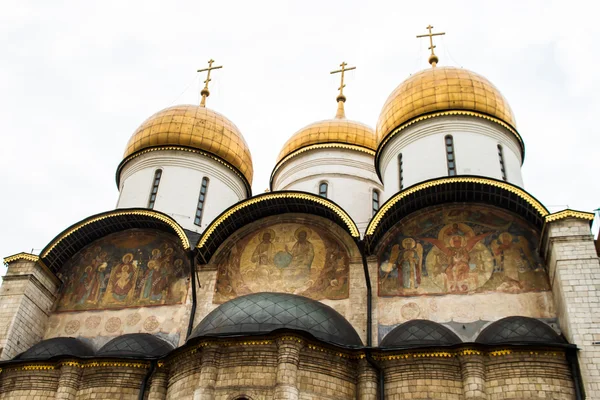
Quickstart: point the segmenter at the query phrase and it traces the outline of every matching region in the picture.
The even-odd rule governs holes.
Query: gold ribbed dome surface
[[[492,83],[482,76],[470,71],[454,67],[435,67],[418,72],[403,82],[391,93],[383,107],[377,125],[377,139],[379,144],[392,130],[421,115],[444,111],[462,110],[480,113],[496,118],[515,128],[516,124],[514,116],[508,102],[500,92]]]
[[[374,130],[365,124],[343,118],[334,118],[313,123],[303,128],[294,134],[285,144],[279,154],[277,162],[300,149],[308,146],[320,144],[336,144],[356,146],[375,151],[377,146],[375,134]]]
[[[251,185],[253,176],[253,168],[251,156],[248,146],[240,131],[232,122],[222,115],[208,108],[192,105],[179,105],[162,110],[151,116],[137,129],[128,142],[124,155],[124,159],[141,150],[152,148],[168,146],[181,146],[200,150],[217,156],[237,169],[247,180]]]

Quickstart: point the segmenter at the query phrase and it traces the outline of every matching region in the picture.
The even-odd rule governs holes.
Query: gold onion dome
[[[345,118],[344,109],[344,99],[338,98],[338,111],[335,118],[321,121],[313,123],[297,131],[285,144],[279,154],[277,161],[278,163],[288,156],[304,149],[308,149],[322,145],[326,147],[352,148],[373,154],[377,147],[376,139],[374,130],[370,127],[359,122],[349,120]]]
[[[180,105],[161,110],[142,123],[129,140],[124,155],[125,159],[145,149],[177,147],[199,150],[217,157],[234,168],[251,184],[253,176],[253,168],[251,154],[247,144],[240,131],[229,119],[218,113],[202,106],[188,105]]]
[[[492,83],[482,76],[470,71],[454,67],[435,67],[418,72],[400,84],[390,95],[383,106],[377,125],[377,141],[379,145],[389,133],[421,116],[430,115],[467,114],[491,117],[509,125],[512,129],[516,128],[515,117],[506,99]]]

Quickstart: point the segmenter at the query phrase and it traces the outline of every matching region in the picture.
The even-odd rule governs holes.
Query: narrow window
[[[503,149],[502,147],[499,143],[497,147],[498,149],[498,154],[501,172],[502,179],[505,181],[507,180],[506,174],[505,163],[504,164]]]
[[[449,135],[445,137],[446,156],[447,158],[448,176],[452,176],[456,175],[456,163],[454,149],[453,140],[452,136]]]
[[[399,189],[402,190],[403,188],[403,165],[402,154],[401,152],[398,156],[398,160],[399,176]]]
[[[152,187],[149,198],[148,207],[148,208],[153,209],[155,204],[156,199],[159,185],[162,174],[162,170],[158,168],[155,172],[154,179]]]
[[[202,179],[202,183],[199,196],[196,213],[195,216],[194,224],[200,226],[201,224],[202,217],[204,205],[207,193],[208,180],[209,179],[205,177]]]
[[[372,214],[375,215],[379,209],[379,193],[377,190],[373,190],[372,199]]]
[[[328,192],[328,184],[325,182],[321,182],[319,186],[319,196],[326,198],[327,198]]]

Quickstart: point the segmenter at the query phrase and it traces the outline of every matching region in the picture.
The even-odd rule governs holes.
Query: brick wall
[[[44,335],[49,314],[53,307],[59,282],[51,273],[32,261],[17,260],[9,264],[7,271],[0,288],[0,345],[1,351],[0,360],[7,360],[28,349],[41,340]]]
[[[595,341],[600,341],[600,264],[595,248],[588,221],[572,218],[552,222],[548,224],[545,237],[546,249],[546,258],[560,326],[562,331],[570,343],[577,345],[580,349],[579,354],[579,363],[583,381],[588,399],[600,399],[600,346],[594,345]]]

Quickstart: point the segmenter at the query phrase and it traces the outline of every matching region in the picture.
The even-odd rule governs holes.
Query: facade
[[[129,141],[115,177],[120,193],[116,208],[77,222],[57,235],[38,255],[20,253],[3,259],[9,268],[0,289],[0,399],[291,399],[593,399],[600,398],[600,312],[600,264],[591,230],[592,213],[570,210],[551,213],[525,189],[520,171],[526,149],[508,102],[486,78],[464,69],[439,66],[432,52],[431,68],[415,74],[395,88],[383,107],[376,129],[345,118],[343,73],[335,118],[310,124],[290,137],[273,168],[269,192],[252,196],[252,156],[240,130],[224,116],[205,107],[208,88],[203,88],[201,106],[185,105],[163,109],[141,124]]]

